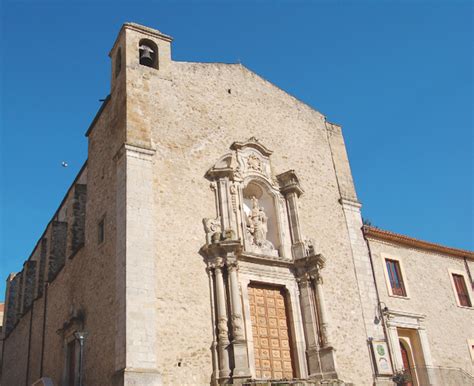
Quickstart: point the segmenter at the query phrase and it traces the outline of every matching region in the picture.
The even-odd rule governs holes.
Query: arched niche
[[[139,60],[140,65],[146,66],[151,68],[158,69],[158,47],[155,42],[148,39],[141,39],[138,46]]]
[[[244,220],[243,224],[247,250],[254,253],[267,254],[278,256],[282,243],[279,224],[281,216],[279,216],[280,207],[278,194],[271,189],[263,179],[249,178],[244,182],[244,186],[242,192],[242,204],[244,215]]]

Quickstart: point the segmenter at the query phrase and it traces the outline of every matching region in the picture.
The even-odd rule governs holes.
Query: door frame
[[[289,332],[291,337],[290,341],[294,367],[294,373],[296,378],[304,379],[308,377],[308,372],[306,360],[306,349],[299,298],[299,291],[297,283],[293,273],[287,267],[281,267],[258,265],[248,262],[241,261],[239,268],[239,282],[241,289],[244,312],[244,321],[248,352],[249,366],[252,378],[256,379],[254,348],[254,344],[250,314],[250,307],[248,295],[248,285],[253,282],[276,287],[284,288],[286,305],[288,314],[288,323]]]

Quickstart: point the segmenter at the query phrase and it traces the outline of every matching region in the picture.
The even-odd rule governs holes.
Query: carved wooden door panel
[[[250,284],[248,290],[253,335],[256,377],[262,379],[293,379],[293,368],[289,326],[287,314],[287,309],[283,289],[275,287],[254,284]]]

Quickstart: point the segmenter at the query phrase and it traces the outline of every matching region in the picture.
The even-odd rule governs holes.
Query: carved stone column
[[[314,281],[317,301],[320,326],[320,330],[321,346],[319,354],[322,368],[325,377],[333,378],[337,378],[337,372],[335,356],[335,352],[332,346],[328,327],[329,325],[328,314],[325,301],[323,286],[323,279],[318,268],[318,273]]]
[[[227,263],[229,283],[231,303],[231,315],[233,334],[232,344],[234,357],[234,368],[232,376],[234,381],[238,378],[249,378],[250,376],[247,347],[244,331],[243,320],[242,305],[237,275],[238,263],[234,256],[234,258],[228,258]]]
[[[313,288],[310,276],[306,274],[297,279],[298,281],[300,297],[300,304],[302,312],[304,333],[305,333],[306,345],[306,350],[308,366],[309,376],[319,378],[322,371],[319,356],[319,348],[318,321],[316,311],[316,306]]]
[[[280,191],[286,198],[289,221],[292,244],[292,252],[295,259],[302,258],[305,256],[305,248],[300,226],[297,199],[303,192],[299,184],[299,180],[293,170],[290,170],[277,176],[280,186]]]
[[[318,271],[318,275],[315,279],[315,285],[317,300],[319,317],[320,323],[320,327],[321,341],[322,347],[329,347],[331,346],[329,334],[328,329],[328,320],[323,287],[323,279],[320,273]]]
[[[289,215],[290,223],[290,227],[292,238],[293,243],[298,243],[303,241],[302,239],[301,230],[299,224],[299,216],[297,202],[298,195],[293,191],[286,194],[286,199],[287,199]]]
[[[232,209],[230,203],[231,203],[229,187],[229,178],[227,177],[217,179],[216,183],[217,183],[219,206],[219,212],[221,217],[223,234],[224,232],[224,235],[226,231],[233,230],[232,213],[233,215]]]
[[[225,289],[222,268],[223,270],[223,262],[220,258],[216,260],[214,272],[215,274],[216,302],[216,310],[218,338],[219,373],[219,379],[224,380],[230,378],[229,356],[228,347],[229,349],[228,327],[228,323],[226,303]]]
[[[211,310],[212,332],[212,341],[211,345],[212,365],[213,370],[211,378],[211,385],[213,386],[217,385],[218,371],[218,363],[219,363],[217,351],[217,340],[215,323],[216,317],[216,312],[215,308],[216,306],[215,297],[215,293],[214,266],[212,263],[208,263],[206,270],[208,274],[209,282],[209,286],[211,301]]]

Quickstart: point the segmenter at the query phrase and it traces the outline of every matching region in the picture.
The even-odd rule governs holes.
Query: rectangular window
[[[469,296],[464,278],[464,276],[459,274],[455,274],[453,273],[452,275],[459,303],[459,305],[466,307],[471,307],[472,305]]]
[[[98,224],[98,244],[100,244],[104,241],[105,237],[105,230],[104,219],[102,219]]]
[[[404,285],[400,267],[399,262],[395,260],[386,259],[386,264],[388,275],[389,280],[393,295],[400,296],[406,296],[405,286]]]

